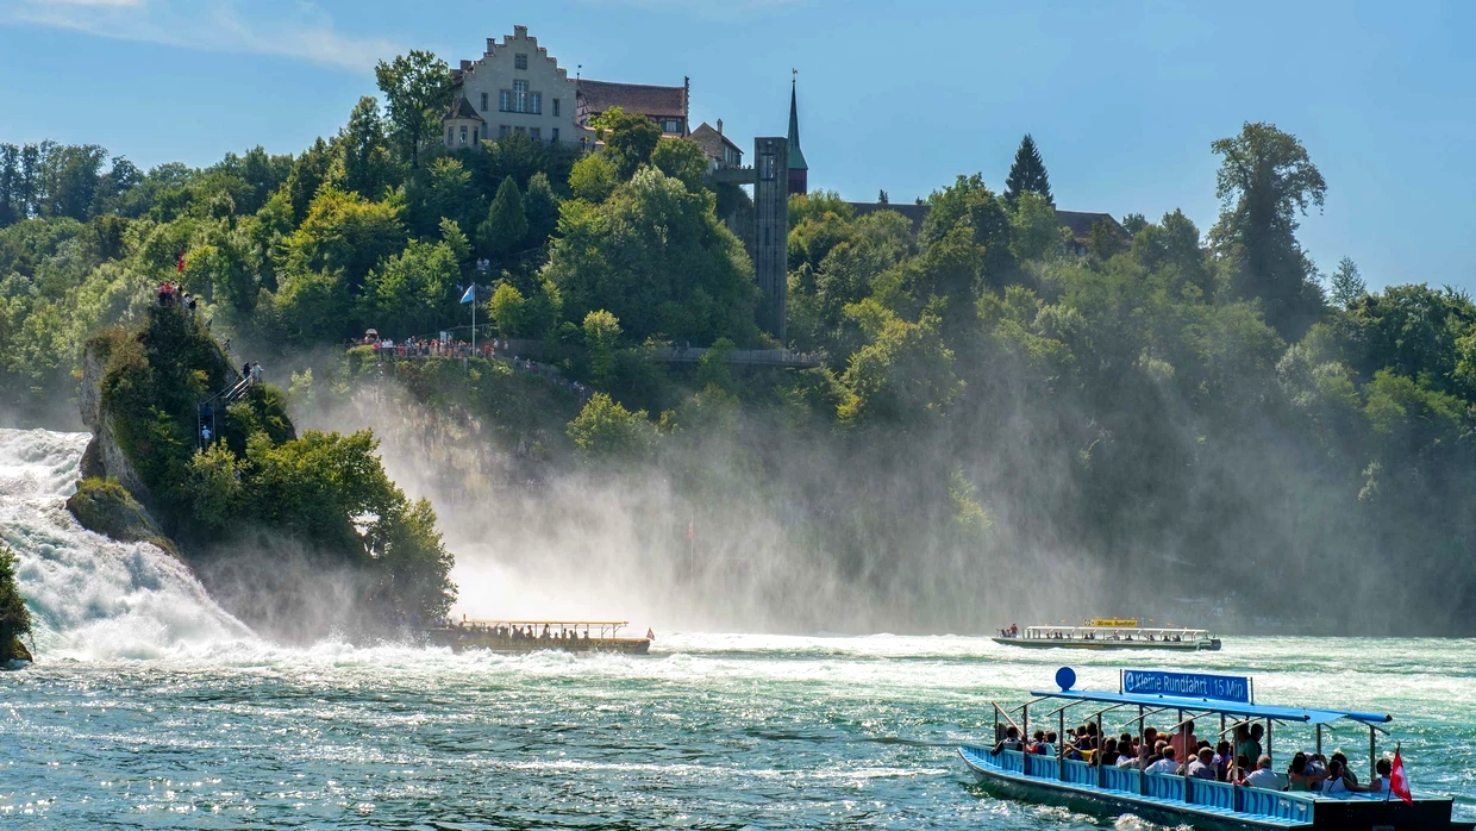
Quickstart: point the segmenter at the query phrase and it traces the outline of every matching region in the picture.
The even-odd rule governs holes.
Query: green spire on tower
[[[799,129],[798,124],[796,91],[797,77],[792,77],[791,103],[787,138],[788,144],[788,167],[792,170],[807,170],[808,166],[800,146]],[[797,70],[792,70],[792,76],[797,76]]]

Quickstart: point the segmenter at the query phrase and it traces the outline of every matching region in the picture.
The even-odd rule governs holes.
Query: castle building
[[[723,134],[723,120],[718,118],[716,130],[704,122],[690,134],[689,138],[700,146],[708,160],[708,171],[720,169],[741,167],[743,152],[737,145]]]
[[[441,119],[447,148],[475,147],[482,140],[495,140],[519,133],[541,143],[593,147],[594,137],[588,122],[613,106],[645,115],[657,123],[664,136],[688,137],[689,78],[680,87],[616,83],[569,77],[568,72],[528,32],[528,27],[519,25],[500,42],[488,37],[484,56],[475,60],[462,60],[454,71],[451,104]]]

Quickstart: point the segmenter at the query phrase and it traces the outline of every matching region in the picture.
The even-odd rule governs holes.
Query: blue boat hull
[[[1451,822],[1451,799],[1419,799],[1412,807],[1396,800],[1391,803],[1368,800],[1315,800],[1315,806],[1303,820],[1287,817],[1260,816],[1209,806],[1193,805],[1177,800],[1152,797],[1024,775],[1015,771],[1005,770],[990,763],[991,752],[979,747],[959,747],[960,756],[985,788],[997,796],[1022,801],[1063,806],[1084,813],[1108,817],[1130,814],[1153,823],[1173,827],[1187,824],[1201,831],[1259,831],[1297,829],[1304,831],[1368,831],[1385,827],[1398,831],[1470,831],[1472,824]]]

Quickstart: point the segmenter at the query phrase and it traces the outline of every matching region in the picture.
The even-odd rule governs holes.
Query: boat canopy
[[[1170,708],[1212,714],[1222,714],[1244,718],[1264,718],[1282,721],[1325,725],[1345,718],[1368,725],[1387,723],[1393,719],[1387,714],[1329,709],[1309,709],[1269,705],[1251,704],[1172,696],[1067,689],[1052,691],[1031,691],[1031,696],[1037,698],[1096,702],[1115,705],[1133,705],[1158,708]]]

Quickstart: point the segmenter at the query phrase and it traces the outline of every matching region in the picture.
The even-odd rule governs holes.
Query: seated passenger
[[[1022,745],[1018,728],[1012,725],[1007,727],[1004,737],[997,743],[992,752],[997,754],[1004,750],[1022,750]]]
[[[1295,792],[1310,792],[1315,784],[1329,778],[1329,772],[1313,773],[1309,771],[1309,757],[1304,753],[1298,752],[1293,758],[1288,770],[1288,786],[1287,790]]]
[[[1162,750],[1162,758],[1151,763],[1146,769],[1147,773],[1166,775],[1172,775],[1180,773],[1180,765],[1176,762],[1174,748],[1166,745]]]
[[[1210,781],[1217,781],[1218,777],[1214,761],[1214,751],[1206,747],[1199,750],[1197,758],[1190,762],[1187,771],[1189,776]]]
[[[1358,789],[1359,783],[1356,775],[1351,765],[1349,765],[1346,756],[1340,751],[1335,751],[1331,759],[1341,763],[1344,773],[1344,778],[1352,789]]]
[[[1091,764],[1095,766],[1115,766],[1119,757],[1118,748],[1118,739],[1108,737],[1105,741],[1104,745],[1101,750],[1093,754]]]
[[[1215,749],[1215,754],[1213,758],[1218,781],[1230,781],[1229,774],[1234,758],[1231,753],[1231,746],[1229,740],[1221,739]]]
[[[1033,734],[1031,739],[1026,748],[1027,752],[1038,754],[1042,752],[1039,748],[1045,742],[1045,733],[1041,730],[1036,730]]]
[[[1232,769],[1229,775],[1229,780],[1242,785],[1246,784],[1247,775],[1251,772],[1251,765],[1249,759],[1242,754],[1237,756]]]
[[[1366,791],[1375,793],[1384,794],[1388,792],[1390,787],[1390,777],[1392,770],[1392,765],[1389,759],[1379,759],[1375,765],[1376,775],[1366,787]]]
[[[1272,759],[1266,755],[1260,755],[1257,769],[1245,777],[1244,784],[1251,787],[1272,790],[1280,790],[1282,786],[1280,778],[1272,769]]]
[[[1351,785],[1346,779],[1347,769],[1343,762],[1336,758],[1336,753],[1334,758],[1329,761],[1321,791],[1323,796],[1331,798],[1337,798],[1361,790],[1355,783]]]
[[[1170,745],[1175,749],[1177,757],[1183,759],[1194,755],[1197,750],[1198,744],[1198,737],[1194,735],[1195,725],[1194,721],[1190,720],[1183,724],[1180,730],[1173,733],[1169,739]]]
[[[1054,731],[1050,731],[1045,734],[1045,739],[1041,753],[1044,755],[1055,755],[1058,737]]]

